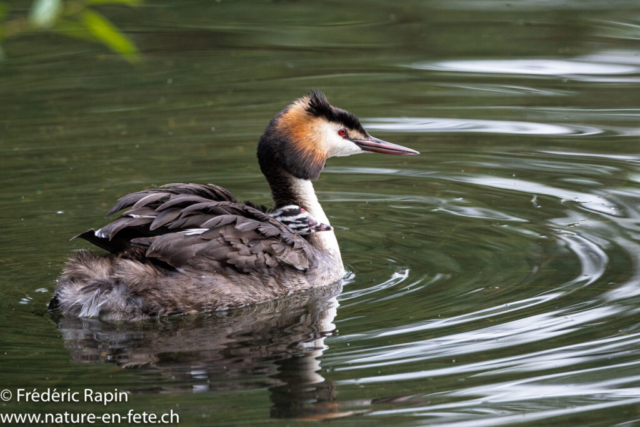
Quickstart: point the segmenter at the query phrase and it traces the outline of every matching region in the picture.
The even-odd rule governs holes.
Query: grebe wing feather
[[[133,244],[147,247],[146,256],[162,261],[176,268],[195,271],[205,271],[222,273],[228,269],[235,270],[243,273],[260,272],[272,268],[293,268],[297,270],[306,270],[317,265],[313,249],[305,239],[292,233],[287,227],[270,218],[265,222],[239,215],[222,215],[209,221],[213,225],[207,228],[195,229],[179,232],[173,232],[153,237],[134,239]]]
[[[119,211],[132,206],[136,208],[151,205],[153,208],[159,206],[159,201],[162,200],[166,201],[175,196],[198,196],[208,200],[221,201],[237,202],[234,196],[227,190],[219,186],[212,184],[205,185],[201,184],[191,184],[174,183],[167,184],[158,189],[152,189],[144,190],[126,195],[120,198],[108,213],[107,217]]]
[[[283,267],[304,270],[316,265],[314,250],[307,240],[291,232],[287,226],[271,218],[253,204],[241,204],[226,190],[218,186],[194,184],[170,184],[159,189],[145,190],[122,197],[108,215],[129,207],[121,216],[95,232],[91,230],[77,236],[113,253],[119,253],[134,246],[146,249],[146,256],[163,261],[175,268],[208,271],[230,268],[246,273],[267,268]]]

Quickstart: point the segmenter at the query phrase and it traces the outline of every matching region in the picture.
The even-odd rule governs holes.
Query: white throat
[[[290,176],[291,188],[299,205],[305,208],[318,222],[331,225],[317,198],[311,181],[300,179]],[[320,246],[326,252],[342,264],[341,255],[339,247],[334,231],[332,230],[314,233],[311,237],[311,241],[314,246]]]

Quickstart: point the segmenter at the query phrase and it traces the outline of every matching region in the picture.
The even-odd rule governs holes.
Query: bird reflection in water
[[[94,319],[83,319],[62,316],[56,319],[73,361],[77,363],[113,363],[122,368],[155,370],[172,379],[172,385],[130,390],[134,393],[165,393],[225,391],[268,387],[272,403],[271,414],[274,418],[320,419],[351,415],[355,412],[339,412],[333,383],[320,376],[320,358],[327,347],[323,341],[335,331],[334,321],[338,305],[336,298],[343,285],[338,282],[334,287],[316,290],[312,293],[294,296],[243,309],[211,313],[197,316],[170,317],[134,323],[110,323]]]

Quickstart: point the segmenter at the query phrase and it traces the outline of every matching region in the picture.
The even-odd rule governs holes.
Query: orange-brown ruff
[[[327,123],[324,117],[310,115],[308,111],[309,102],[309,98],[305,97],[293,103],[282,115],[277,123],[277,129],[282,133],[288,135],[288,140],[292,141],[291,145],[294,155],[299,158],[304,159],[311,164],[311,170],[322,170],[326,162],[329,150],[325,143],[325,130]],[[351,129],[350,135],[361,138],[367,137],[357,129]]]
[[[153,316],[194,313],[233,308],[260,303],[317,287],[327,286],[340,280],[345,272],[335,235],[316,197],[311,180],[317,179],[328,157],[350,155],[369,151],[391,154],[419,154],[413,150],[370,137],[353,114],[331,106],[321,92],[315,91],[300,99],[275,116],[261,137],[258,147],[258,158],[261,169],[270,185],[276,209],[292,204],[305,210],[328,230],[304,236],[297,234],[285,224],[269,216],[265,208],[248,202],[240,203],[226,190],[215,185],[173,184],[126,195],[110,210],[109,215],[128,208],[120,217],[96,231],[92,229],[78,236],[110,252],[102,255],[82,251],[67,261],[50,306],[66,315],[122,320],[134,320]]]

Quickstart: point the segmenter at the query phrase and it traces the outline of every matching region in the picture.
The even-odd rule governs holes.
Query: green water
[[[336,418],[331,425],[492,425],[629,426],[640,421],[640,5],[637,1],[497,1],[485,0],[308,2],[308,1],[149,2],[141,8],[101,7],[101,11],[124,30],[140,48],[145,61],[134,67],[98,46],[45,33],[15,38],[3,44],[8,59],[0,66],[0,386],[15,393],[12,401],[0,404],[0,412],[164,413],[174,409],[183,425],[305,425],[304,420]],[[53,319],[45,310],[66,257],[89,244],[68,238],[107,221],[102,217],[117,198],[129,192],[170,182],[212,182],[230,189],[238,198],[268,204],[269,192],[255,159],[256,142],[272,115],[311,88],[323,89],[332,103],[358,114],[372,135],[422,151],[422,156],[402,157],[371,155],[331,159],[315,189],[337,233],[348,273],[341,289],[231,312],[112,325],[95,319]],[[16,389],[129,391],[128,403],[15,403]]]

